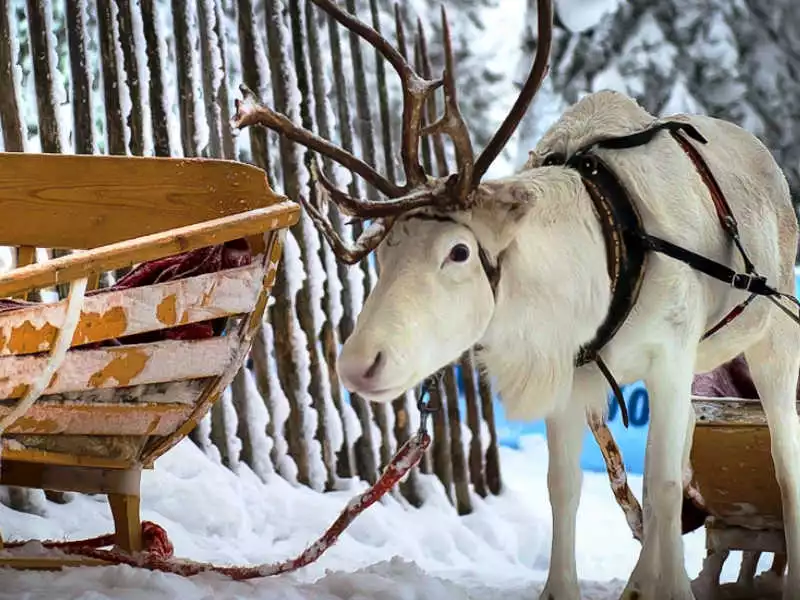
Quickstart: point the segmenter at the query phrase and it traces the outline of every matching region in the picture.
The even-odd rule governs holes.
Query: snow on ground
[[[62,572],[30,572],[0,571],[0,599],[31,600],[171,600],[176,599],[365,600],[536,599],[547,571],[551,529],[546,487],[546,445],[541,435],[524,436],[519,450],[500,448],[505,489],[503,495],[482,500],[475,496],[475,513],[459,518],[447,502],[437,479],[425,477],[427,503],[421,510],[407,509],[391,498],[366,510],[318,562],[296,573],[245,582],[234,582],[217,575],[205,574],[188,578],[133,569],[127,566],[69,569]],[[296,555],[334,520],[346,502],[363,486],[355,481],[352,489],[321,494],[274,476],[265,484],[244,467],[238,476],[207,457],[187,439],[158,461],[155,469],[144,473],[142,489],[142,517],[166,527],[179,557],[225,564],[272,562]],[[584,598],[600,600],[616,598],[634,564],[638,549],[613,498],[604,474],[586,472],[578,523],[578,562]],[[68,505],[49,504],[46,518],[15,512],[0,504],[0,521],[5,539],[76,539],[112,531],[112,521],[104,496],[80,496]],[[687,569],[692,577],[698,572],[704,552],[702,530],[686,536]],[[641,478],[633,475],[631,484],[636,494],[641,495]],[[728,578],[735,576],[736,565],[728,564]]]

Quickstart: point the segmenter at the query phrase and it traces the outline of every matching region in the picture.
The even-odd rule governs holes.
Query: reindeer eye
[[[542,166],[563,165],[566,159],[564,155],[556,152],[557,153],[552,153],[546,156],[542,162]]]
[[[450,251],[449,258],[451,261],[459,263],[465,262],[469,258],[470,254],[470,250],[468,246],[462,243],[459,243],[452,247]]]

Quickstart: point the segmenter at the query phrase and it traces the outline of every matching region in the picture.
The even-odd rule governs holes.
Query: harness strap
[[[621,417],[624,427],[628,429],[629,423],[629,416],[623,394],[622,390],[618,383],[603,359],[598,353],[592,358],[609,384],[618,403]]]
[[[739,239],[738,223],[729,204],[716,179],[705,161],[697,149],[679,133],[679,129],[671,129],[670,132],[686,154],[688,155],[709,191],[722,227],[734,238],[749,273],[754,267],[742,246]],[[707,143],[703,138],[702,143]]]
[[[729,267],[687,249],[655,236],[640,232],[640,238],[643,244],[649,249],[669,256],[683,262],[691,267],[725,283],[736,289],[749,292],[757,295],[770,296],[779,295],[778,291],[766,283],[766,278],[754,272],[740,273]]]
[[[743,261],[746,274],[755,273],[755,266],[745,250],[741,241],[739,233],[738,223],[729,204],[716,179],[705,161],[697,149],[675,129],[669,131],[673,137],[692,161],[695,167],[709,191],[721,225],[734,243]],[[747,299],[737,305],[723,318],[702,336],[701,341],[706,339],[737,318],[751,302],[755,296],[751,294]]]
[[[757,297],[757,294],[751,293],[747,299],[737,305],[712,327],[703,334],[700,341],[703,341],[717,332],[730,323],[743,312],[746,307]]]
[[[771,301],[794,321],[800,325],[800,300],[793,296],[781,292],[766,283],[766,277],[756,273],[753,268],[750,272],[740,273],[722,264],[662,239],[641,232],[641,238],[644,245],[649,249],[666,255],[678,260],[703,273],[728,284],[735,289],[750,292],[750,296],[744,301],[735,307],[718,323],[704,334],[701,339],[705,339],[736,318],[756,296],[764,296]],[[798,307],[797,315],[778,300],[788,300]]]
[[[662,130],[669,130],[674,136],[680,131],[684,132],[692,138],[702,143],[707,143],[707,140],[692,124],[678,121],[664,121],[646,129],[627,135],[602,139],[590,145],[589,147],[595,146],[603,148],[614,149],[627,149],[644,145],[650,142],[656,134]]]

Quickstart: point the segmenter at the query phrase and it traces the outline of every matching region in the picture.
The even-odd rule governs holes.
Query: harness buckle
[[[766,277],[758,275],[754,273],[736,273],[732,278],[730,284],[732,288],[744,291],[752,292],[755,284],[760,283],[762,284],[766,282]]]

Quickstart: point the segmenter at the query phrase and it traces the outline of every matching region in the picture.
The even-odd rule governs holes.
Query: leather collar
[[[608,312],[592,340],[582,346],[574,360],[577,367],[596,360],[599,351],[612,339],[629,315],[637,300],[644,276],[647,252],[641,242],[640,233],[643,229],[640,216],[630,196],[615,174],[602,159],[590,150],[576,152],[565,164],[578,171],[597,211],[605,242],[608,273],[611,281],[611,300]]]

